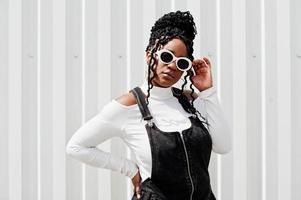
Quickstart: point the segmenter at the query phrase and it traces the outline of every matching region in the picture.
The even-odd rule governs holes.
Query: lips
[[[172,78],[175,79],[175,75],[173,73],[167,72],[162,72],[162,73],[167,75]]]

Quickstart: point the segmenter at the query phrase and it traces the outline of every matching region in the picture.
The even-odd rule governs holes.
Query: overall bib
[[[145,181],[149,179],[156,185],[168,200],[216,200],[216,199],[211,189],[208,167],[210,159],[212,147],[212,142],[210,134],[196,115],[190,116],[191,127],[182,131],[168,132],[160,130],[152,120],[152,116],[148,108],[145,100],[145,96],[140,88],[137,87],[130,91],[134,94],[143,119],[147,121],[146,128],[151,148],[152,162],[152,166],[151,177],[146,179]],[[178,98],[182,98],[180,102],[183,108],[187,111],[187,106],[190,105],[188,100],[182,96],[176,96],[175,90],[180,90],[176,88],[173,88],[173,94]]]

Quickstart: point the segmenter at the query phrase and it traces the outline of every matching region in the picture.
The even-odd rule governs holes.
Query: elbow
[[[226,154],[231,152],[232,150],[232,145],[228,144],[230,145],[224,145],[221,147],[216,147],[212,146],[214,147],[212,148],[215,153],[220,154]]]
[[[93,164],[93,160],[95,159],[95,147],[88,147],[83,145],[83,144],[75,142],[71,140],[72,141],[69,141],[65,147],[65,152],[67,156],[75,160],[88,164]]]
[[[215,153],[222,154],[226,154],[231,152],[232,150],[232,138],[230,134],[229,134],[227,138],[228,139],[225,139],[221,141],[220,140],[218,144],[213,144],[212,149]]]
[[[82,147],[79,145],[75,143],[71,142],[71,140],[70,140],[65,147],[65,152],[68,156],[76,158],[80,151]]]
[[[71,156],[72,155],[74,151],[72,150],[74,150],[72,146],[68,143],[65,147],[65,151],[66,155]]]

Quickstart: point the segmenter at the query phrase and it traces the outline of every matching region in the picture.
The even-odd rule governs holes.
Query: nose
[[[169,68],[173,70],[177,70],[176,61],[175,59],[174,61],[173,61],[167,65],[168,67]]]

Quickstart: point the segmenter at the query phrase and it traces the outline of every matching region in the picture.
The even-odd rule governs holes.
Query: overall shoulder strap
[[[151,115],[145,100],[145,97],[140,87],[136,87],[133,89],[129,91],[132,92],[135,97],[141,113],[144,120],[148,120],[147,121],[152,119],[153,118],[152,115]]]

